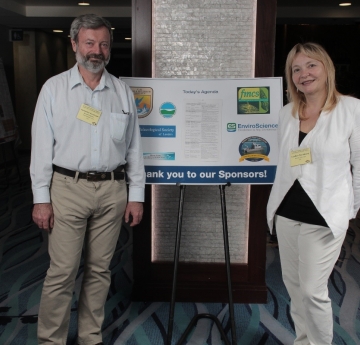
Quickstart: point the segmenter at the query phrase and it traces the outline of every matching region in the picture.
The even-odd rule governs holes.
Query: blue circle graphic
[[[174,116],[176,112],[176,108],[174,104],[170,102],[166,102],[161,105],[159,110],[161,115],[166,118],[170,118]]]

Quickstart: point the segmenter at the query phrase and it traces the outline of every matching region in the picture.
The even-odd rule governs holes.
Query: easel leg
[[[227,276],[227,280],[229,303],[229,313],[231,326],[232,340],[232,344],[236,345],[236,332],[234,316],[234,308],[232,294],[230,263],[230,256],[228,236],[227,218],[226,214],[225,191],[226,185],[219,185],[220,191],[222,215],[223,231],[225,258]],[[172,287],[172,292],[169,316],[167,339],[166,340],[166,345],[171,345],[174,317],[175,302],[176,290],[177,274],[179,258],[181,234],[183,212],[184,196],[184,192],[185,186],[180,186],[180,196],[177,227],[176,234],[176,239],[174,259],[174,271]],[[221,335],[226,345],[231,345],[220,322],[215,315],[209,314],[197,314],[190,322],[187,328],[178,341],[177,345],[181,345],[191,331],[194,326],[196,326],[198,320],[202,318],[207,318],[213,320],[218,328]],[[226,186],[230,186],[229,182]]]
[[[185,185],[180,185],[180,197],[178,211],[178,218],[176,234],[176,238],[174,258],[174,269],[172,287],[172,293],[170,306],[168,326],[167,339],[166,344],[171,345],[172,336],[174,319],[175,303],[176,292],[177,274],[178,266],[180,250],[181,233],[182,225],[183,210],[184,200]]]
[[[224,243],[225,259],[227,275],[227,285],[228,289],[229,307],[229,312],[231,325],[232,341],[233,345],[236,345],[236,331],[234,315],[234,308],[232,294],[231,274],[230,267],[230,259],[229,242],[228,237],[227,216],[225,198],[225,189],[226,185],[219,185],[220,190],[222,214],[223,233]]]

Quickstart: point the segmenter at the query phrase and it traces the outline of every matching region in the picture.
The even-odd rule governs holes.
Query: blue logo
[[[174,104],[170,102],[166,102],[161,105],[159,110],[161,115],[165,118],[171,118],[175,115],[176,111],[176,108]]]
[[[143,156],[145,160],[175,160],[175,152],[162,152],[158,153],[154,152],[156,153],[143,153]]]
[[[141,137],[154,137],[171,138],[175,138],[176,136],[176,126],[155,125],[140,125],[140,131]]]

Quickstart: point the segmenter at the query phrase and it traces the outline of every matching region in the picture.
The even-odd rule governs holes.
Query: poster
[[[278,113],[282,105],[282,78],[216,79],[160,79],[138,78],[121,78],[133,91],[138,114],[143,145],[146,175],[146,184],[227,184],[266,184],[273,183],[278,158],[277,141]]]

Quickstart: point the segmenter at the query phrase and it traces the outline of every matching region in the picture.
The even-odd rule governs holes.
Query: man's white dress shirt
[[[144,201],[144,191],[145,175],[140,133],[136,107],[131,89],[123,82],[104,70],[99,85],[93,90],[85,84],[76,64],[73,68],[49,79],[43,86],[37,101],[32,128],[32,149],[30,170],[32,181],[34,203],[50,203],[50,197],[49,191],[53,170],[53,165],[80,172],[95,171],[105,172],[112,171],[121,165],[125,165],[129,184],[129,201]],[[82,104],[88,105],[102,112],[97,125],[95,126],[78,119],[77,115]]]

